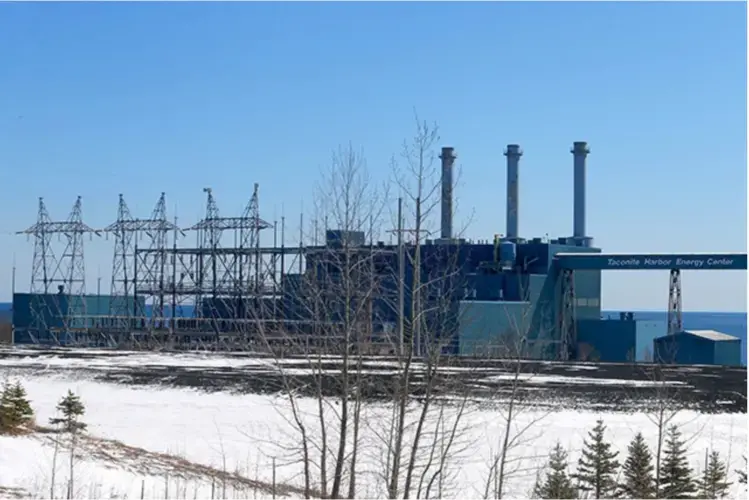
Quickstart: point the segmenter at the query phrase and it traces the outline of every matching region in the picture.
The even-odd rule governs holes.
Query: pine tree
[[[579,459],[577,473],[572,476],[578,481],[578,487],[581,491],[592,492],[595,499],[608,498],[615,493],[617,484],[615,474],[620,464],[616,459],[618,452],[611,450],[611,444],[604,440],[605,426],[600,418],[593,430],[589,432],[589,439],[584,440],[584,447],[581,458]]]
[[[0,429],[4,432],[15,432],[27,425],[33,420],[33,411],[27,398],[26,392],[19,382],[12,385],[6,383],[0,397]]]
[[[13,431],[16,427],[16,416],[11,398],[11,386],[7,383],[5,383],[2,393],[0,396],[0,429],[4,432],[8,432]]]
[[[637,499],[647,499],[655,497],[655,488],[654,467],[652,461],[652,455],[641,433],[638,432],[628,447],[628,455],[623,467],[623,475],[622,482],[620,486],[620,493],[624,496]]]
[[[18,419],[22,425],[28,424],[33,419],[33,410],[27,397],[27,393],[20,383],[21,382],[17,382],[11,389],[11,399],[16,410]]]
[[[573,499],[577,498],[577,492],[573,486],[571,481],[567,474],[568,463],[566,452],[558,442],[550,455],[548,465],[549,469],[543,483],[537,481],[534,491],[534,496],[538,498],[547,499]]]
[[[53,425],[62,425],[64,431],[72,433],[86,429],[87,425],[79,420],[85,414],[85,407],[78,396],[68,390],[67,395],[61,399],[57,406],[57,410],[62,414],[62,418],[51,418],[49,422]]]
[[[692,471],[688,464],[686,453],[685,443],[681,438],[681,433],[676,425],[673,425],[668,428],[665,444],[663,460],[661,464],[659,497],[671,499],[689,499],[696,491],[696,485],[692,475]]]
[[[738,469],[736,471],[737,475],[738,473],[739,478],[738,480],[739,484],[747,484],[747,475],[746,466],[747,458],[748,457],[744,456],[745,466],[744,470]]]
[[[727,480],[727,465],[721,461],[718,451],[712,451],[709,456],[705,469],[699,482],[699,498],[704,499],[718,499],[726,497],[728,493],[728,488],[730,484]]]

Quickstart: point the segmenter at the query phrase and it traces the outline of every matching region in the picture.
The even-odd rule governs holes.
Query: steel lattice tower
[[[49,294],[53,271],[57,268],[57,262],[51,246],[51,227],[52,223],[43,198],[39,197],[37,221],[33,226],[17,234],[34,235],[34,248],[30,288],[32,296],[30,303],[30,334],[33,342],[37,342],[40,334],[49,330],[48,323],[54,314],[60,311],[54,311],[51,303],[43,297]]]
[[[671,335],[679,333],[683,330],[682,311],[681,277],[681,273],[679,269],[673,269],[670,271],[669,282],[669,297],[668,320],[668,334]]]
[[[137,230],[131,230],[129,226],[133,219],[122,194],[119,197],[118,213],[116,222],[106,227],[104,232],[113,232],[115,239],[112,272],[110,307],[110,314],[113,318],[113,329],[131,329],[133,312],[128,299],[133,296],[134,288],[133,266],[134,262],[134,248],[133,241]]]
[[[54,331],[60,329],[66,334],[70,334],[73,328],[86,330],[87,326],[85,295],[85,268],[83,238],[86,233],[99,235],[100,233],[82,222],[82,203],[79,195],[67,220],[60,222],[51,221],[42,198],[39,199],[38,222],[20,234],[32,234],[35,239],[34,261],[32,268],[31,291],[34,295],[31,302],[32,328],[39,341],[39,336],[49,334],[53,342],[60,343],[60,338]],[[66,247],[58,260],[51,249],[51,238],[52,234],[62,234],[66,240]],[[52,285],[58,285],[54,299],[50,294]]]
[[[198,317],[218,317],[218,311],[214,310],[218,303],[219,297],[234,297],[228,304],[224,299],[223,307],[236,316],[242,313],[241,296],[253,289],[251,283],[257,282],[260,271],[260,264],[257,254],[253,260],[251,254],[259,251],[259,230],[272,226],[258,217],[258,185],[255,184],[253,195],[241,217],[221,217],[211,188],[204,188],[207,197],[205,218],[188,229],[198,231],[199,249],[197,267],[197,278],[195,299],[196,313]],[[228,253],[221,250],[221,241],[224,231],[234,231],[235,245],[239,244],[239,252]],[[210,313],[204,315],[202,298],[209,294],[213,299]],[[255,273],[254,282],[251,276]]]
[[[239,286],[242,292],[249,292],[257,296],[261,293],[264,280],[260,252],[260,231],[272,227],[269,223],[261,219],[259,215],[259,183],[254,183],[253,194],[244,211],[240,231],[240,249],[254,249],[255,251],[246,255],[241,254],[239,268]]]
[[[206,285],[210,287],[211,295],[214,300],[211,304],[213,309],[217,306],[215,302],[219,293],[219,262],[220,258],[217,254],[224,226],[211,188],[204,188],[203,192],[207,193],[206,215],[199,230],[199,248],[208,252],[201,255],[201,259],[199,263],[200,274],[199,275],[201,291],[205,290]],[[202,300],[202,295],[197,295],[195,304],[198,317],[204,316]],[[212,311],[209,317],[216,317],[216,312]]]
[[[82,207],[81,198],[79,195],[66,222],[60,229],[66,239],[66,246],[58,262],[58,266],[64,275],[63,284],[65,293],[68,297],[68,308],[65,325],[67,331],[73,326],[86,329],[87,311],[85,295],[86,291],[86,283],[83,237],[85,233],[100,235],[100,233],[82,222]],[[78,318],[82,318],[83,324],[72,324]]]
[[[166,254],[168,239],[168,232],[175,230],[176,226],[166,220],[166,204],[165,193],[162,193],[149,219],[133,218],[122,193],[119,197],[117,221],[107,227],[103,231],[113,233],[115,237],[115,245],[112,269],[110,315],[114,317],[114,328],[123,329],[130,329],[134,328],[133,319],[138,318],[144,320],[148,314],[139,307],[135,292],[136,278],[136,267],[140,266],[141,274],[150,285],[163,292],[166,269],[168,265]],[[136,262],[136,247],[143,236],[149,239],[148,248],[158,251],[143,257],[140,262]],[[154,295],[153,317],[161,319],[164,315],[164,293]]]

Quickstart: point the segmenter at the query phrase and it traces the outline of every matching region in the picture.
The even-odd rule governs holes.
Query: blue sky
[[[455,146],[462,170],[458,222],[474,212],[467,236],[486,239],[505,230],[505,144],[518,142],[525,151],[520,170],[520,231],[523,236],[566,236],[572,232],[572,141],[587,140],[591,148],[588,175],[588,232],[606,252],[746,251],[746,6],[742,3],[387,3],[182,3],[28,3],[0,5],[0,165],[5,187],[0,205],[0,301],[9,298],[13,254],[18,265],[18,289],[26,290],[30,277],[32,242],[9,234],[34,223],[37,196],[44,196],[53,218],[64,219],[78,194],[83,196],[85,222],[102,227],[116,219],[117,193],[124,193],[133,213],[146,218],[162,190],[167,192],[170,209],[185,225],[199,218],[204,205],[203,186],[212,186],[223,213],[239,213],[251,194],[253,182],[260,182],[263,218],[297,220],[302,204],[310,205],[313,187],[336,146],[350,142],[363,149],[374,177],[386,178],[389,158],[413,132],[412,110],[440,125],[441,144]],[[692,273],[684,274],[684,308],[691,310],[746,310],[746,272]],[[605,273],[602,305],[607,308],[666,310],[668,273]],[[90,291],[99,273],[107,290],[112,258],[112,240],[86,242]]]

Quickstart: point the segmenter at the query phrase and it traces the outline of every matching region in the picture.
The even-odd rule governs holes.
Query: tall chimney
[[[453,147],[443,147],[440,157],[442,161],[442,169],[441,186],[442,190],[441,207],[441,238],[447,240],[452,239],[453,199],[452,193],[453,187],[453,165],[456,158]]]
[[[573,155],[574,175],[574,214],[573,237],[583,243],[586,237],[586,158],[590,151],[586,142],[579,141],[573,143],[573,147],[571,151]]]
[[[504,154],[507,158],[507,191],[506,224],[506,238],[511,239],[518,238],[519,186],[519,162],[522,152],[517,144],[508,144]]]

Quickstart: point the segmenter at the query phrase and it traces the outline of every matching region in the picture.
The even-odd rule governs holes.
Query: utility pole
[[[397,229],[389,231],[391,233],[397,233],[398,259],[398,338],[399,356],[404,354],[403,348],[405,333],[405,273],[406,263],[404,233],[415,233],[417,244],[420,237],[420,232],[429,237],[430,231],[424,230],[408,229],[404,227],[403,206],[403,198],[398,198],[398,214]],[[417,352],[420,351],[419,339],[410,339],[412,343],[416,340],[417,344]],[[420,259],[416,256],[414,265],[419,265]],[[418,252],[421,245],[415,245],[414,247]],[[412,294],[416,292],[412,289]]]
[[[398,227],[397,231],[398,251],[398,271],[399,275],[398,292],[398,352],[399,356],[403,356],[404,326],[404,299],[405,263],[405,258],[403,240],[403,229],[402,198],[398,198]]]

